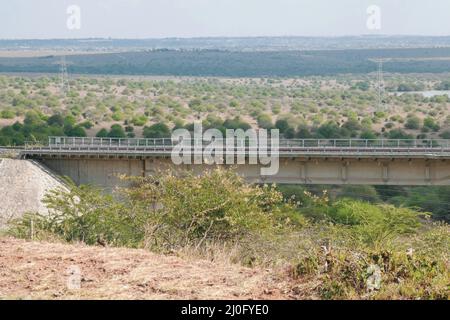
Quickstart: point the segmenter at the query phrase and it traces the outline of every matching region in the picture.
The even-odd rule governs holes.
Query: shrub
[[[236,117],[232,119],[226,119],[223,123],[223,127],[227,129],[241,129],[245,131],[251,128],[251,127],[249,124],[238,117]]]
[[[108,137],[113,138],[125,138],[126,136],[125,132],[122,126],[118,124],[113,124],[115,125],[112,125],[110,130],[108,134]]]
[[[424,128],[426,128],[435,131],[439,131],[440,127],[438,123],[436,123],[434,119],[430,117],[428,117],[424,119]]]
[[[307,127],[303,125],[300,125],[297,130],[295,137],[298,138],[303,139],[307,139],[312,138],[312,135]]]
[[[288,225],[293,218],[293,207],[283,201],[283,197],[274,187],[249,185],[233,172],[218,169],[208,172],[200,177],[188,172],[181,178],[168,173],[145,178],[132,177],[124,178],[133,183],[131,187],[120,189],[115,197],[103,193],[98,189],[88,186],[76,186],[71,184],[68,190],[60,188],[47,194],[44,201],[50,211],[48,216],[30,215],[15,222],[11,232],[19,236],[29,234],[25,227],[30,226],[30,218],[35,219],[35,227],[44,233],[50,233],[67,241],[80,241],[90,244],[95,244],[100,240],[112,245],[123,245],[137,247],[149,247],[159,250],[170,250],[192,245],[199,247],[206,241],[234,241],[242,238],[251,233],[259,233],[272,232],[284,225]]]
[[[101,129],[97,132],[96,137],[104,138],[108,137],[108,130],[104,128]]]
[[[388,138],[391,139],[413,139],[413,136],[404,132],[403,130],[399,129],[394,129],[390,131],[389,131],[387,135]]]
[[[380,205],[374,205],[369,203],[347,199],[336,201],[325,213],[329,219],[335,223],[342,225],[353,226],[352,231],[359,242],[364,243],[375,248],[379,248],[391,242],[401,235],[415,232],[420,225],[419,220],[419,214],[415,211],[405,208],[397,208],[391,205],[382,204]]]
[[[311,252],[310,256],[299,263],[294,270],[300,271],[304,274],[319,274],[321,280],[317,290],[320,296],[325,299],[357,299],[361,298],[380,299],[448,299],[448,292],[445,285],[449,282],[448,269],[444,261],[435,257],[414,253],[410,254],[405,251],[388,249],[372,250],[347,250],[341,247],[330,247],[321,251],[317,249]]]
[[[66,132],[67,136],[72,137],[86,137],[87,135],[85,129],[81,126],[75,126]]]
[[[64,122],[64,127],[70,128],[74,126],[75,126],[76,120],[77,119],[73,116],[69,115],[65,117],[63,121],[64,121],[63,124]]]
[[[93,127],[93,123],[90,121],[85,121],[79,124],[79,125],[84,128],[87,129],[91,129]]]
[[[63,117],[59,114],[57,114],[50,116],[47,120],[47,124],[49,125],[53,125],[64,126],[65,122]]]
[[[373,140],[377,138],[376,134],[372,131],[368,130],[366,130],[361,133],[360,138],[363,139]]]
[[[281,133],[285,133],[290,127],[288,121],[284,119],[280,119],[276,121],[275,126]]]
[[[440,134],[440,137],[444,139],[450,139],[450,130],[449,132],[448,130]]]
[[[408,117],[406,122],[405,124],[405,128],[409,129],[416,130],[420,129],[421,121],[417,116],[410,116],[412,117]]]
[[[267,114],[262,114],[257,117],[257,122],[259,127],[263,129],[272,129],[273,127],[272,118]]]
[[[13,111],[9,110],[2,110],[0,113],[0,117],[4,119],[13,119],[16,115]]]
[[[327,139],[340,138],[348,137],[348,131],[341,128],[335,123],[333,122],[327,122],[319,127],[317,130],[317,134],[318,138],[323,138]]]
[[[154,124],[149,127],[144,127],[143,134],[145,138],[170,138],[171,132],[170,128],[165,124],[163,123],[157,123],[155,124]]]
[[[131,122],[136,126],[143,126],[147,123],[148,119],[146,116],[136,116],[135,118],[134,116]]]
[[[168,174],[145,178],[133,178],[135,187],[126,190],[127,197],[145,208],[153,208],[151,216],[153,228],[149,240],[156,241],[152,245],[163,245],[169,248],[190,245],[200,246],[204,241],[226,241],[239,239],[252,232],[261,233],[272,230],[276,225],[275,221],[282,222],[292,208],[284,204],[282,195],[272,187],[266,186],[261,187],[248,185],[238,176],[234,172],[217,169],[208,172],[201,176],[196,176],[192,173],[187,173],[181,178]],[[164,240],[158,244],[156,239]]]
[[[111,117],[113,117],[111,118],[115,121],[119,121],[123,120],[124,116],[122,112],[114,112]]]
[[[349,130],[350,131],[356,131],[361,130],[362,127],[358,120],[353,118],[351,118],[345,122],[343,126],[345,128]]]
[[[27,235],[31,222],[34,221],[35,239],[46,237],[50,234],[69,242],[82,242],[92,245],[105,242],[111,245],[136,247],[142,242],[142,228],[139,224],[139,217],[127,210],[126,205],[115,200],[112,195],[103,194],[101,190],[88,186],[80,186],[70,185],[69,190],[62,188],[51,191],[46,195],[43,201],[49,210],[49,215],[30,214],[21,219],[14,221],[11,233],[17,235]]]
[[[354,89],[358,89],[362,91],[368,91],[370,87],[370,86],[369,82],[365,81],[358,81],[353,87]]]

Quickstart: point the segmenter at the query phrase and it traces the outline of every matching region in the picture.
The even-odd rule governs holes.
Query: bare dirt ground
[[[29,242],[12,238],[0,238],[0,299],[288,299],[299,298],[299,287],[294,287],[288,277],[279,272],[255,268],[248,268],[228,263],[218,263],[196,259],[185,259],[172,255],[159,255],[145,250],[116,248],[92,247],[79,244],[73,245],[57,243]]]

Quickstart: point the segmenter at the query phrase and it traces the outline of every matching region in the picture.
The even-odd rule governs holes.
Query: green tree
[[[271,116],[267,114],[260,114],[257,118],[257,123],[260,128],[265,129],[271,129],[273,128],[273,124]]]
[[[108,137],[108,130],[104,128],[101,129],[97,132],[96,137],[98,137],[103,138]]]
[[[87,135],[85,129],[81,126],[76,126],[67,131],[67,136],[74,137],[86,137]]]
[[[39,115],[39,114],[34,111],[30,111],[26,113],[24,121],[24,125],[31,127],[42,126],[44,123]]]
[[[360,138],[363,139],[373,140],[377,138],[376,134],[372,131],[370,130],[366,130],[361,133]]]
[[[275,126],[282,134],[286,132],[290,127],[288,121],[284,119],[280,119],[276,121]]]
[[[112,125],[110,130],[108,134],[108,137],[113,138],[125,138],[126,136],[126,134],[122,126],[118,124],[113,124],[115,125]]]
[[[295,137],[301,139],[308,139],[312,138],[312,135],[307,127],[303,125],[300,125],[297,130]]]
[[[51,126],[52,125],[56,125],[61,127],[65,125],[64,119],[60,114],[56,114],[54,115],[53,115],[47,119],[47,124]]]
[[[399,129],[394,129],[390,131],[389,131],[387,135],[388,138],[391,139],[412,139],[415,138],[411,135],[404,132],[403,130]]]
[[[238,129],[247,130],[251,128],[251,126],[246,122],[242,120],[241,119],[240,117],[236,117],[232,119],[226,119],[223,123],[223,127],[227,129],[234,129],[234,130]]]
[[[69,115],[64,118],[64,127],[71,128],[74,126],[75,126],[76,120],[75,116]]]
[[[320,138],[330,139],[343,137],[342,131],[340,127],[334,122],[327,122],[319,127],[317,130],[317,136]]]
[[[148,127],[144,127],[143,134],[145,138],[170,138],[171,134],[171,130],[170,129],[166,124],[162,123],[157,123]]]

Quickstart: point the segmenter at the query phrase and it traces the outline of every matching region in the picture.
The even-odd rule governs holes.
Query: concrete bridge
[[[250,182],[288,184],[332,184],[377,185],[450,185],[450,140],[396,140],[380,139],[374,140],[352,139],[297,139],[297,140],[279,140],[279,172],[272,176],[261,176],[260,171],[262,164],[245,164],[232,166],[242,175]],[[121,184],[117,176],[122,174],[138,176],[152,175],[159,171],[168,169],[177,171],[190,170],[200,174],[204,170],[212,166],[207,164],[174,165],[171,160],[171,153],[175,144],[171,139],[135,139],[50,137],[48,143],[41,146],[29,145],[19,152],[22,158],[36,159],[56,173],[70,177],[76,184],[92,184],[110,188]],[[237,153],[253,154],[259,152],[258,148],[252,148],[248,146],[235,147]]]

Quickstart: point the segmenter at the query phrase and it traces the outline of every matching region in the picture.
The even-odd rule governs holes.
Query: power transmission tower
[[[383,101],[385,85],[384,83],[383,68],[383,64],[384,60],[382,59],[373,60],[378,63],[377,78],[377,111],[385,111],[384,100]]]
[[[67,92],[71,91],[70,90],[70,87],[68,75],[66,60],[66,58],[64,55],[61,57],[60,66],[60,91],[63,96],[66,96]]]

